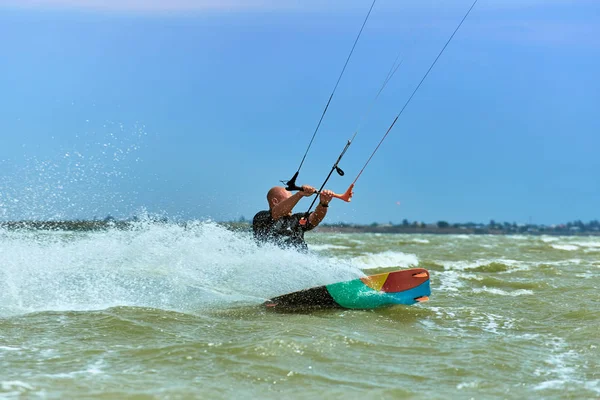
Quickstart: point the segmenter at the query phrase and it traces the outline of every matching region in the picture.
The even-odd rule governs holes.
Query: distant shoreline
[[[323,233],[370,233],[393,234],[426,234],[449,235],[535,235],[564,236],[600,236],[600,231],[550,231],[542,230],[507,231],[498,229],[478,228],[459,228],[449,227],[445,228],[429,227],[412,227],[392,226],[388,227],[354,226],[338,226],[330,225],[316,228],[315,231]]]
[[[365,233],[398,234],[477,235],[541,235],[564,236],[600,236],[596,221],[592,221],[589,225],[578,223],[571,223],[563,225],[551,226],[504,224],[477,225],[473,224],[448,224],[444,223],[432,224],[412,224],[406,225],[378,224],[362,225],[338,224],[322,224],[313,231],[320,233]],[[115,229],[127,230],[139,223],[134,220],[121,221],[109,219],[107,220],[78,220],[56,221],[18,221],[0,222],[0,228],[11,230],[37,230],[82,232]],[[250,223],[245,221],[237,222],[216,222],[232,230],[247,231],[251,229]],[[149,221],[156,224],[170,223],[165,219]],[[186,226],[189,222],[178,222],[179,225]]]

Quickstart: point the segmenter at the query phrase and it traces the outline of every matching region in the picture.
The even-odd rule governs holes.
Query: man
[[[323,190],[320,195],[320,202],[316,209],[306,217],[305,213],[292,214],[293,209],[302,197],[309,197],[316,193],[315,188],[304,184],[301,190],[293,194],[282,187],[272,187],[266,195],[270,210],[258,212],[253,219],[253,230],[255,239],[260,243],[269,242],[274,243],[282,247],[292,247],[302,251],[307,251],[308,247],[304,239],[304,232],[311,230],[322,221],[327,213],[327,209],[334,193],[328,190]]]

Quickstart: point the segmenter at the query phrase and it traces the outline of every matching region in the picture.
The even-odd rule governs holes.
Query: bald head
[[[267,195],[267,200],[269,204],[270,209],[271,209],[282,201],[292,196],[292,193],[288,191],[283,187],[276,186],[270,189]]]

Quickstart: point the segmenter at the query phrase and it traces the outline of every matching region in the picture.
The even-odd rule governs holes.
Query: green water
[[[70,235],[0,232],[0,258],[3,282],[0,307],[0,398],[188,399],[193,398],[395,399],[400,398],[555,398],[592,399],[600,397],[599,329],[600,313],[600,238],[334,234],[313,234],[309,239],[312,256],[288,255],[276,249],[257,249],[244,234],[233,234],[216,227],[201,224],[194,229],[148,227],[136,231]],[[308,285],[327,283],[361,273],[370,274],[418,265],[431,271],[432,293],[429,303],[367,311],[339,310],[297,314],[274,314],[258,306],[267,297]]]

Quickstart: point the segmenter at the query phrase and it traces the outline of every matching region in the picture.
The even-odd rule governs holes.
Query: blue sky
[[[371,1],[367,0],[335,1],[101,1],[47,0],[27,1],[0,0],[0,211],[0,219],[126,216],[145,210],[182,218],[232,219],[251,216],[266,206],[265,191],[294,174]],[[353,203],[333,202],[328,220],[364,223],[409,220],[432,222],[496,221],[550,223],[599,218],[600,190],[599,132],[600,80],[600,3],[592,1],[480,1],[357,183]],[[347,176],[334,176],[327,187],[342,193],[356,175],[468,7],[471,1],[378,1],[300,175],[299,182],[319,186],[362,118],[399,51],[404,63],[377,102],[341,164]]]

